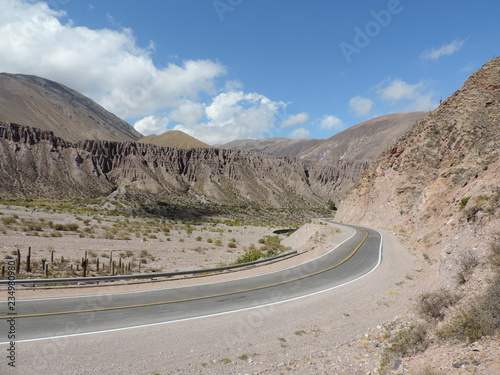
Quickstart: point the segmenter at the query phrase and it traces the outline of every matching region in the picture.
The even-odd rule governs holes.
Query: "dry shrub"
[[[395,335],[390,341],[389,345],[384,348],[379,368],[381,373],[385,373],[389,368],[393,367],[396,361],[401,358],[411,356],[426,350],[430,342],[428,336],[427,338],[428,325],[424,323],[411,323],[403,327],[398,330]]]
[[[500,274],[497,274],[487,288],[486,291],[476,302],[465,308],[460,309],[458,313],[452,318],[452,320],[437,331],[438,338],[449,339],[468,342],[473,342],[478,340],[484,336],[491,336],[497,333],[500,329]]]
[[[447,308],[455,304],[459,299],[457,295],[445,289],[442,289],[438,291],[428,292],[421,295],[419,300],[418,311],[421,316],[425,318],[429,318],[440,321],[444,319],[445,313]]]
[[[477,255],[473,251],[469,249],[463,249],[459,254],[458,262],[457,282],[460,284],[464,284],[468,279],[473,272],[475,268],[479,263],[479,259]]]

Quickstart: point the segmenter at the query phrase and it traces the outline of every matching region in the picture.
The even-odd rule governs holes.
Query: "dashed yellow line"
[[[365,229],[365,235],[361,242],[357,246],[347,257],[338,263],[323,270],[306,275],[294,278],[289,280],[263,286],[230,292],[198,297],[183,299],[169,301],[157,302],[125,306],[107,307],[92,309],[45,313],[8,316],[0,316],[0,319],[34,317],[82,313],[114,310],[162,305],[175,303],[199,300],[230,295],[252,291],[268,288],[289,283],[303,279],[326,272],[341,265],[353,256],[359,249],[368,237],[368,233]]]

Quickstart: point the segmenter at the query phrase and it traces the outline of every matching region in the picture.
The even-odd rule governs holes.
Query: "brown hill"
[[[415,112],[411,113],[405,113],[391,114],[371,119],[353,126],[327,139],[302,139],[294,140],[286,138],[272,138],[253,140],[236,140],[220,146],[221,148],[259,152],[275,156],[291,156],[316,160],[350,160],[371,162],[380,156],[384,150],[392,144],[418,121],[425,116],[428,112]]]
[[[379,157],[385,149],[391,145],[427,114],[427,112],[414,112],[412,113],[403,113],[391,114],[371,119],[353,126],[327,139],[313,147],[300,153],[298,157],[318,160],[343,160],[372,161]]]
[[[171,130],[159,135],[150,135],[139,140],[140,143],[154,144],[158,146],[165,147],[172,147],[185,149],[198,148],[212,148],[208,145],[187,134],[181,131],[175,130]]]
[[[339,199],[346,187],[353,183],[349,171],[363,167],[345,163],[337,165],[307,161],[296,158],[277,158],[257,153],[210,148],[189,149],[169,148],[135,142],[87,141],[72,143],[57,137],[51,132],[19,125],[2,123],[0,127],[0,195],[10,197],[84,198],[105,196],[116,190],[127,199],[159,200],[176,205],[198,205],[202,204],[266,206],[271,207],[293,207],[301,210],[314,207],[325,207],[328,199]]]
[[[221,148],[257,152],[268,154],[274,156],[298,156],[304,152],[324,141],[320,139],[301,139],[295,140],[287,138],[268,138],[264,139],[235,140],[220,146]]]
[[[56,82],[30,75],[0,73],[0,121],[18,123],[39,128],[43,130],[53,131],[56,135],[70,141],[76,141],[86,139],[123,141],[134,141],[143,137],[131,125],[112,114],[90,99],[71,89]]]

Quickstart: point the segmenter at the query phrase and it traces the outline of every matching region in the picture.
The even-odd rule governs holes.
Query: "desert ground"
[[[63,374],[120,374],[124,372],[136,374],[376,374],[385,349],[397,330],[410,317],[416,317],[416,302],[420,294],[431,289],[438,264],[424,259],[419,252],[406,246],[405,234],[388,228],[381,228],[384,238],[384,260],[377,270],[358,282],[315,296],[284,304],[221,316],[140,329],[19,344],[18,373]],[[161,219],[52,212],[2,205],[0,218],[16,218],[2,221],[0,258],[16,257],[17,249],[21,249],[23,258],[31,246],[32,262],[39,264],[43,258],[49,263],[53,252],[55,265],[50,265],[53,274],[59,273],[69,277],[71,264],[75,274],[81,274],[75,268],[86,250],[91,262],[91,274],[96,274],[95,260],[98,256],[105,265],[109,260],[108,254],[113,251],[112,259],[143,266],[135,272],[169,271],[208,268],[233,262],[251,247],[265,246],[265,238],[280,226],[231,222],[226,220],[210,220],[194,223]],[[197,277],[186,277],[148,282],[115,282],[98,285],[52,286],[17,289],[18,298],[38,298],[151,289],[217,281],[267,272],[311,259],[331,249],[350,235],[350,229],[313,220],[288,236],[280,236],[281,244],[286,251],[298,250],[298,255],[285,260],[246,269]],[[388,372],[396,374],[494,374],[500,372],[498,337],[469,344],[432,345],[428,352],[399,360],[396,367]],[[110,356],[109,348],[123,348]],[[174,346],[166,337],[178,337]],[[61,235],[50,235],[57,230]]]

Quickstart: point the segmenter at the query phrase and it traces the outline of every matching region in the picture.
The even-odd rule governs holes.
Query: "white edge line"
[[[230,282],[237,280],[244,280],[287,270],[293,268],[302,266],[307,263],[315,261],[329,254],[350,239],[357,233],[356,229],[345,225],[334,223],[354,231],[352,235],[333,248],[317,257],[309,260],[305,262],[269,272],[240,278],[218,281],[206,283],[164,288],[145,290],[127,292],[109,293],[97,294],[83,295],[60,297],[37,298],[23,299],[16,300],[19,302],[42,301],[53,300],[83,298],[87,298],[107,296],[120,295],[126,294],[149,293],[174,289],[178,289],[187,288],[195,286],[207,285],[211,285]],[[0,301],[0,304],[9,302],[7,301]]]
[[[380,265],[382,258],[382,249],[383,237],[379,231],[375,230],[380,235],[379,256],[377,264],[369,271],[367,273],[347,282],[330,288],[305,295],[270,303],[250,307],[234,310],[211,314],[206,315],[163,322],[153,323],[119,328],[89,332],[64,335],[31,339],[19,340],[15,342],[17,343],[34,342],[48,340],[83,336],[97,334],[123,331],[140,328],[144,328],[162,325],[194,320],[225,315],[233,313],[246,311],[263,307],[281,304],[287,302],[293,301],[312,296],[339,288],[359,280],[369,275]],[[0,342],[0,345],[10,344],[10,342]]]

